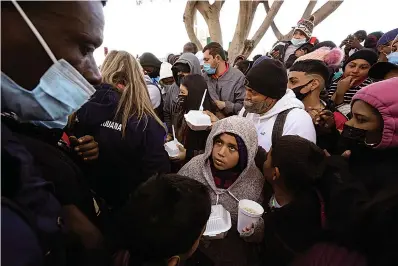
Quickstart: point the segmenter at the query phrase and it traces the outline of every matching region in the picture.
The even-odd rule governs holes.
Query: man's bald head
[[[39,1],[35,2],[18,2],[52,51],[57,59],[65,59],[74,67],[90,82],[94,84],[99,83],[101,78],[93,56],[93,51],[102,44],[103,38],[104,18],[103,11],[104,1],[67,1],[63,2],[49,1]],[[23,18],[11,2],[1,2],[1,22],[8,27],[2,27],[1,36],[1,53],[2,63],[1,70],[22,87],[29,90],[33,89],[38,83],[40,79],[53,63]]]

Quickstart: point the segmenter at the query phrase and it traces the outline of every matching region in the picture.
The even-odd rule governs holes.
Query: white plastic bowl
[[[209,116],[201,111],[196,110],[192,110],[185,114],[184,116],[187,123],[190,128],[195,131],[200,131],[205,130],[212,125],[211,122],[210,116]]]
[[[207,223],[205,233],[204,231],[204,236],[209,239],[223,239],[227,234],[232,225],[230,213],[221,205],[213,205],[211,208],[211,214]]]
[[[176,141],[172,140],[164,144],[165,149],[169,156],[170,157],[175,157],[179,155],[179,149]]]

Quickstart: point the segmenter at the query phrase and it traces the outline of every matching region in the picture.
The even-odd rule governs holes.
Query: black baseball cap
[[[384,78],[390,71],[398,69],[398,65],[388,62],[378,62],[371,67],[368,74],[369,77],[376,80],[383,80]]]

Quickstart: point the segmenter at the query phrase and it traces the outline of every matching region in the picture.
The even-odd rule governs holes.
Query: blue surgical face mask
[[[216,73],[216,68],[212,68],[210,64],[206,63],[203,65],[203,69],[208,75],[212,75]]]
[[[94,87],[73,67],[69,63],[63,59],[57,61],[54,55],[40,34],[21,8],[18,3],[12,1],[16,8],[20,13],[54,63],[44,74],[41,78],[39,83],[33,90],[29,91],[21,87],[4,73],[1,73],[2,109],[14,112],[22,121],[31,121],[34,123],[45,124],[49,127],[64,128],[67,123],[67,116],[76,111],[86,102],[95,91]]]
[[[292,37],[291,41],[294,46],[298,46],[302,45],[306,43],[306,39],[304,38],[301,39],[293,38]]]
[[[393,64],[398,65],[398,52],[395,52],[391,53],[387,56],[388,62],[392,63]]]
[[[67,116],[66,118],[62,119],[59,119],[55,121],[31,121],[29,122],[35,125],[51,129],[55,129],[55,128],[59,129],[63,129],[66,127],[68,120]]]

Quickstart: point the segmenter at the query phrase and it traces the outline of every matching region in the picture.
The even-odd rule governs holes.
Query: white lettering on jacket
[[[106,127],[112,129],[120,131],[122,130],[122,124],[121,124],[111,121],[108,120],[100,125],[103,127]]]

